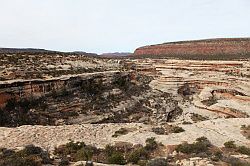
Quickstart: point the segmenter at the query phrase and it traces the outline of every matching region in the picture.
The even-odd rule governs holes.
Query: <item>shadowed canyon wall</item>
[[[113,77],[118,72],[109,72],[103,73],[99,72],[101,73],[85,74],[84,74],[76,76],[71,76],[64,78],[56,78],[49,80],[19,80],[11,82],[9,81],[5,81],[1,82],[0,87],[0,107],[3,107],[9,99],[14,98],[18,99],[23,98],[28,98],[33,97],[38,98],[42,96],[53,93],[55,91],[59,91],[65,89],[70,90],[74,90],[81,87],[84,84],[86,84],[91,81],[96,81],[101,80],[104,84],[108,84],[112,81]],[[128,73],[123,73],[126,74]]]

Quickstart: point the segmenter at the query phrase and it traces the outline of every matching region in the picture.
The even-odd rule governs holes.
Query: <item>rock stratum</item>
[[[176,59],[179,55],[177,51],[175,58],[157,58],[140,58],[144,56],[103,58],[95,56],[81,55],[77,53],[42,53],[10,52],[0,53],[0,141],[0,166],[10,165],[10,161],[15,162],[20,160],[28,162],[32,161],[39,163],[44,162],[39,154],[25,156],[26,160],[24,160],[22,152],[26,152],[30,148],[30,144],[40,147],[47,151],[51,156],[51,165],[58,165],[66,159],[76,166],[82,163],[86,158],[84,151],[93,152],[92,161],[107,164],[120,164],[106,160],[107,156],[114,156],[106,153],[110,146],[119,152],[120,157],[125,157],[126,161],[121,164],[139,164],[133,161],[129,160],[129,156],[138,155],[136,149],[146,150],[148,163],[160,157],[167,159],[169,165],[201,166],[214,165],[233,165],[237,163],[250,163],[250,59],[230,60],[231,57],[224,60],[191,60],[187,56],[200,57],[203,52],[190,48],[197,56],[190,55],[180,56],[188,59]],[[232,144],[234,148],[227,148],[223,143]],[[175,45],[187,45],[187,42],[179,42]],[[205,51],[210,57],[218,54],[209,54]],[[247,40],[245,40],[242,45],[246,46]],[[236,52],[231,51],[232,55],[236,56]],[[39,165],[43,164],[26,164],[22,165]],[[232,49],[238,46],[237,41]],[[223,46],[217,43],[216,47]],[[63,151],[67,154],[59,154]],[[181,146],[185,148],[180,151]],[[78,150],[74,150],[76,146]]]
[[[184,59],[205,59],[203,60],[215,59],[219,60],[221,59],[226,60],[230,59],[234,59],[249,58],[250,56],[250,38],[222,38],[220,39],[213,39],[201,40],[187,41],[173,42],[160,44],[141,47],[135,50],[134,56],[159,57],[166,57]]]

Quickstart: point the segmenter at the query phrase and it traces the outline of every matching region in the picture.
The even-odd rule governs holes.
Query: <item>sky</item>
[[[62,51],[82,51],[98,53],[117,52],[133,52],[137,47],[148,45],[174,41],[213,38],[240,37],[250,37],[250,0],[0,0],[0,47],[33,48],[41,48]]]

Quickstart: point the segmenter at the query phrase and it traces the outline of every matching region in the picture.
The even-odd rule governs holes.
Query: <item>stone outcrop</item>
[[[135,50],[134,55],[137,56],[161,57],[166,57],[184,59],[225,59],[225,60],[229,59],[250,58],[250,38],[232,38],[230,39],[216,39],[202,40],[190,41],[174,42],[161,44],[142,47]]]
[[[208,61],[186,60],[151,59],[136,59],[132,61],[128,61],[127,66],[137,71],[154,77],[150,84],[152,88],[174,95],[174,100],[178,100],[178,105],[182,108],[185,113],[184,120],[189,122],[188,114],[192,112],[193,113],[199,114],[205,117],[209,116],[209,118],[224,117],[233,117],[244,118],[250,116],[249,108],[250,108],[249,102],[250,98],[249,61]]]
[[[102,79],[104,85],[105,84],[110,84],[111,81],[112,83],[113,76],[118,73],[120,72],[116,71],[108,71],[106,72],[87,73],[76,75],[71,75],[59,77],[51,79],[43,80],[44,79],[23,80],[1,81],[0,82],[0,107],[4,106],[9,99],[14,98],[18,99],[34,97],[39,97],[44,96],[48,94],[50,94],[55,91],[59,91],[65,89],[69,90],[72,89],[79,89],[83,83],[88,81],[89,80],[98,79]],[[126,73],[122,73],[125,74],[126,76]]]
[[[167,135],[158,135],[152,132],[152,125],[147,125],[135,123],[124,124],[89,124],[75,125],[53,126],[23,126],[15,128],[8,128],[0,127],[0,147],[13,148],[21,147],[26,145],[33,144],[51,150],[60,145],[65,144],[70,140],[75,141],[81,141],[94,146],[102,148],[109,144],[113,144],[117,142],[129,142],[135,144],[144,144],[147,138],[155,137],[157,141],[161,142],[165,145],[177,145],[185,141],[192,143],[198,138],[204,136],[210,140],[212,144],[221,147],[222,147],[225,141],[233,140],[238,145],[250,146],[250,141],[241,134],[241,126],[249,123],[250,118],[246,118],[242,119],[221,119],[211,120],[189,125],[182,125],[180,126],[186,130],[181,133],[175,133]],[[122,135],[118,137],[112,137],[119,128],[133,128],[134,130],[125,135]]]

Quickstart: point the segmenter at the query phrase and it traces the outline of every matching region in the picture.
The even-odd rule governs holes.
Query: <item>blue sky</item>
[[[106,52],[133,52],[137,47],[171,41],[226,37],[250,37],[250,0],[0,0],[0,47],[25,47],[42,48],[54,50],[69,51],[81,51],[101,53]]]

